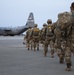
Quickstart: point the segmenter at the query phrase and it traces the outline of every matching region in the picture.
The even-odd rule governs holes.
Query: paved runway
[[[73,65],[72,67],[72,71],[68,72],[69,71],[65,71],[66,66],[64,62],[64,64],[60,64],[57,56],[55,52],[55,57],[53,58],[50,57],[50,49],[48,52],[47,57],[44,57],[43,54],[43,49],[40,45],[40,51],[35,51],[31,50],[33,51],[29,50],[29,52],[26,47],[24,47],[26,46],[22,44],[23,42],[23,38],[25,37],[21,36],[12,36],[14,37],[7,36],[3,37],[5,36],[0,36],[0,75],[74,75],[74,67]],[[74,56],[72,56],[72,64],[74,65]]]

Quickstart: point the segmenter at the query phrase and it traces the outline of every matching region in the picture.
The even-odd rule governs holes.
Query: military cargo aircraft
[[[9,36],[19,35],[26,31],[29,27],[34,27],[34,17],[32,11],[29,15],[26,25],[22,26],[18,27],[20,26],[16,27],[0,27],[0,35]]]

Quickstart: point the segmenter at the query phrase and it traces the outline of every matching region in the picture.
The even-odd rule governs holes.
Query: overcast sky
[[[73,1],[74,3],[74,0],[0,0],[0,27],[9,27],[13,26],[11,27],[21,26],[25,25],[28,18],[30,12],[33,12],[35,21],[35,23],[37,23],[40,28],[42,27],[43,23],[46,23],[47,19],[52,19],[53,23],[54,22],[58,19],[57,18],[58,13],[66,11],[70,11],[70,6]]]

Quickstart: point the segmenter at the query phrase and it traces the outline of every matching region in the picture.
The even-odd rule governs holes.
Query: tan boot
[[[71,71],[71,68],[68,68],[65,70],[70,71]]]
[[[71,71],[71,63],[67,63],[67,68],[66,69],[67,71]]]

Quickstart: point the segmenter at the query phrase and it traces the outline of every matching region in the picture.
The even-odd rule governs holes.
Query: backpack
[[[33,36],[38,36],[40,31],[39,28],[34,28],[33,31]]]
[[[71,17],[71,16],[69,12],[62,12],[64,13],[59,13],[58,16],[57,24],[55,29],[54,32],[57,38],[62,38],[60,37],[65,38],[66,38],[67,34],[67,28],[69,24],[68,24],[71,20],[70,21]],[[68,33],[69,35],[69,30]]]
[[[51,26],[48,26],[46,30],[46,36],[51,37],[53,36],[53,34],[51,30]]]

